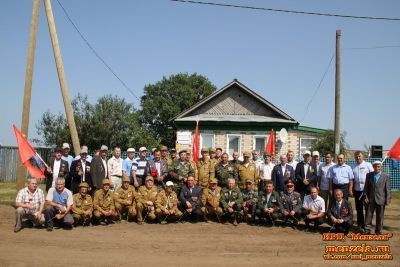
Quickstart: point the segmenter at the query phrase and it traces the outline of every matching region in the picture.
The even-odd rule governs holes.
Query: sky
[[[68,20],[57,1],[52,0],[52,4],[69,92],[71,99],[79,93],[86,95],[93,104],[100,96],[110,94],[122,97],[139,109],[144,86],[181,72],[197,73],[205,76],[220,89],[235,78],[275,105],[305,126],[328,129],[333,129],[334,123],[335,59],[329,64],[335,50],[336,29],[341,29],[342,62],[341,69],[341,129],[346,132],[346,140],[351,149],[364,149],[364,146],[383,145],[383,149],[389,149],[400,135],[400,117],[398,113],[400,94],[400,21],[368,20],[293,14],[256,10],[181,3],[165,0],[84,0],[59,0],[80,31],[94,48],[133,92],[135,97],[119,82],[91,51]],[[16,145],[11,124],[21,125],[22,103],[32,7],[32,0],[1,0],[0,5],[0,73],[0,144],[5,145]],[[40,13],[35,58],[30,117],[29,138],[37,137],[36,126],[44,112],[65,113],[44,8],[42,2]],[[400,18],[400,0],[338,0],[334,1],[302,0],[208,0],[212,2],[268,8],[362,16]]]

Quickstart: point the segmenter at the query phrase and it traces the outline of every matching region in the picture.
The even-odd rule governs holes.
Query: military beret
[[[130,178],[126,176],[124,178],[123,176],[122,182],[130,182]]]
[[[102,182],[103,185],[107,184],[111,184],[110,183],[109,179],[103,179]]]
[[[214,148],[210,148],[209,152],[212,153],[216,153],[216,149]]]
[[[88,183],[84,182],[83,182],[79,184],[79,188],[84,187],[89,188],[89,187]]]
[[[208,182],[211,184],[217,184],[218,182],[218,180],[214,178],[213,178]]]
[[[147,176],[145,179],[145,181],[151,180],[154,181],[154,178],[151,176]]]
[[[247,151],[243,153],[243,157],[250,157],[251,156],[250,152],[247,152]]]
[[[205,147],[204,146],[201,150],[201,152],[209,152],[209,149]]]
[[[160,146],[160,151],[167,151],[168,150],[167,146]]]

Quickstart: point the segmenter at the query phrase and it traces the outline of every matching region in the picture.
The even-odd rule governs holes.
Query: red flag
[[[400,138],[398,138],[396,142],[392,147],[388,153],[387,152],[387,157],[389,157],[393,159],[400,160]]]
[[[16,138],[19,150],[19,154],[21,163],[27,168],[31,177],[38,178],[46,178],[44,174],[44,166],[45,164],[36,151],[27,140],[17,127],[13,124],[14,131]]]
[[[200,149],[199,148],[200,144],[199,127],[199,121],[197,121],[196,124],[195,133],[193,141],[193,148],[192,159],[196,162],[198,161],[199,157],[199,153]]]
[[[266,145],[265,152],[269,153],[273,158],[275,155],[275,139],[274,130],[272,129],[269,135],[267,146]]]

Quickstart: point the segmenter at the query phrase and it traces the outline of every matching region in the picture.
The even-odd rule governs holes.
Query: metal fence
[[[17,169],[19,162],[18,147],[6,146],[8,147],[0,147],[0,182],[16,182],[17,173]],[[400,162],[389,158],[384,161],[383,167],[383,171],[388,174],[391,178],[391,183],[392,189],[400,189]],[[36,148],[38,152],[45,161],[48,162],[52,153],[50,148]],[[383,160],[379,158],[366,158],[365,161],[370,162],[377,160]],[[355,163],[355,159],[347,159],[346,162],[347,164],[351,165]],[[122,158],[126,158],[126,152],[122,152]],[[136,151],[135,156],[137,157],[139,156]],[[150,153],[148,153],[146,157],[150,157]],[[320,160],[323,161],[323,158]],[[93,155],[92,153],[89,154]]]

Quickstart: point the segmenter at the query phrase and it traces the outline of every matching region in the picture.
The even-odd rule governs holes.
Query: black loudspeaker
[[[383,152],[383,147],[379,145],[372,145],[371,148],[371,157],[374,158],[382,158]]]

